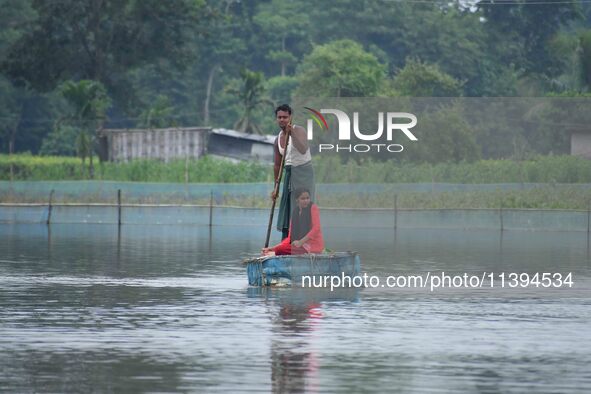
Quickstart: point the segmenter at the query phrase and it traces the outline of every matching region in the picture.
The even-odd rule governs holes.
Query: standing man
[[[300,188],[304,188],[310,191],[310,197],[312,202],[314,202],[315,196],[315,190],[314,173],[311,161],[310,149],[308,144],[306,131],[303,127],[292,124],[292,110],[289,105],[283,104],[275,109],[276,120],[280,130],[274,144],[274,175],[276,180],[278,176],[283,156],[285,154],[283,185],[277,221],[277,229],[282,232],[282,240],[288,236],[290,223],[290,216],[292,208],[296,206],[294,197],[291,192]],[[290,136],[288,144],[286,148],[286,136],[289,131]],[[271,198],[276,199],[277,195],[273,192]]]

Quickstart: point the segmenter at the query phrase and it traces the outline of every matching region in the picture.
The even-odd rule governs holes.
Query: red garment
[[[295,255],[304,254],[308,253],[307,250],[302,247],[292,246],[294,245],[288,244],[284,244],[283,242],[274,248],[275,254],[276,255]]]
[[[311,229],[305,236],[309,238],[302,246],[304,250],[297,253],[295,249],[298,248],[291,245],[291,233],[292,227],[290,222],[290,229],[289,234],[274,250],[277,255],[278,250],[284,254],[320,253],[324,250],[324,243],[320,225],[320,218],[318,206],[313,203],[310,208],[311,222]],[[291,253],[292,249],[294,253]]]

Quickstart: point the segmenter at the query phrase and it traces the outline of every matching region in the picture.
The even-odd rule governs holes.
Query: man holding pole
[[[291,210],[295,207],[295,197],[291,194],[295,189],[304,188],[309,190],[311,202],[315,200],[315,190],[314,173],[311,161],[311,155],[308,143],[306,130],[300,126],[292,124],[292,108],[285,103],[275,109],[276,120],[280,130],[274,145],[274,180],[280,180],[281,168],[283,163],[283,185],[277,223],[277,229],[282,232],[282,240],[288,236]],[[271,196],[274,202],[278,195],[278,186],[273,191]]]

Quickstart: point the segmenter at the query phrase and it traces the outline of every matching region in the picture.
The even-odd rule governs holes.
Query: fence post
[[[188,184],[190,179],[189,170],[189,166],[190,162],[189,158],[189,154],[188,153],[185,157],[185,161],[184,176],[185,184]]]
[[[213,192],[211,189],[210,194],[209,212],[209,226],[211,229],[212,225],[213,209]]]
[[[188,153],[185,157],[184,179],[185,197],[185,201],[189,201],[189,157]]]
[[[500,231],[502,232],[504,231],[503,214],[503,200],[501,197],[499,213],[500,215]]]
[[[394,228],[396,231],[397,227],[397,199],[398,197],[396,193],[394,196]]]
[[[122,215],[121,196],[121,189],[118,189],[117,197],[118,213],[118,226],[121,226],[122,221],[121,219]]]
[[[54,192],[54,190],[53,188],[50,192],[48,208],[48,215],[46,223],[48,226],[51,222],[52,208]]]
[[[591,225],[591,200],[590,199],[588,203],[588,207],[587,228],[587,232],[589,236]]]

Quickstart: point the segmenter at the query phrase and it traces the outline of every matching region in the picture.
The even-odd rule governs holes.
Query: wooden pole
[[[504,230],[503,213],[503,201],[501,198],[500,204],[500,208],[499,212],[500,216],[500,231],[503,232]]]
[[[48,215],[46,223],[48,226],[51,222],[52,210],[53,199],[54,195],[54,190],[53,188],[50,192],[48,208]]]
[[[589,200],[588,204],[588,208],[587,227],[587,231],[588,235],[589,235],[591,228],[591,200]]]
[[[280,166],[278,175],[275,181],[273,193],[274,193],[275,198],[273,198],[272,204],[268,226],[266,236],[264,247],[267,248],[269,244],[270,235],[276,202],[277,196],[278,198],[279,187],[282,177],[283,169],[285,164],[285,160],[287,153],[288,145],[290,141],[290,132],[286,132],[286,140],[285,147]]]
[[[186,186],[189,182],[189,157],[187,153],[185,160],[185,167],[184,172],[185,170],[184,176]]]
[[[590,199],[588,203],[587,222],[587,258],[589,258],[590,248],[590,238],[589,236],[591,228],[591,201]]]
[[[121,226],[122,222],[122,215],[121,196],[121,189],[118,189],[117,199],[118,209],[118,226]]]
[[[213,191],[210,191],[210,195],[209,212],[209,225],[210,229],[212,227],[213,217]]]
[[[394,228],[396,231],[397,227],[397,198],[398,198],[397,194],[395,194],[394,199]]]
[[[185,198],[185,202],[189,200],[189,157],[188,152],[185,157],[184,179]]]
[[[12,188],[12,183],[14,179],[13,159],[12,157],[13,153],[13,150],[14,142],[12,138],[9,142],[9,153],[10,173],[10,178],[11,186]]]

